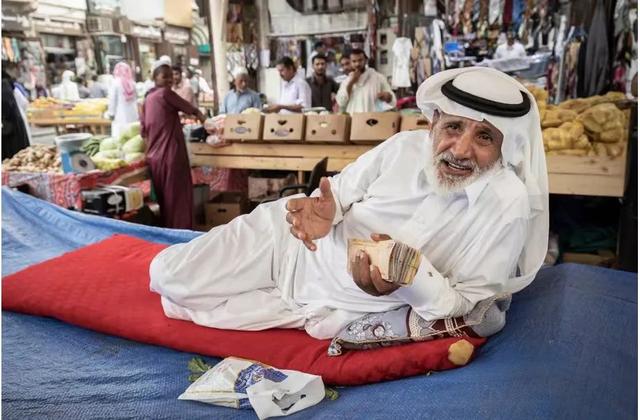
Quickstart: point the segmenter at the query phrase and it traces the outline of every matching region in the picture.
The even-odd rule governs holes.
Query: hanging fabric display
[[[411,56],[412,43],[410,39],[402,37],[403,38],[396,38],[392,47],[392,51],[394,56],[393,62],[392,81],[392,86],[398,88],[411,86],[409,71],[409,67]]]
[[[502,16],[502,12],[504,8],[504,0],[490,0],[489,5],[489,24],[492,25],[498,24],[501,20]]]

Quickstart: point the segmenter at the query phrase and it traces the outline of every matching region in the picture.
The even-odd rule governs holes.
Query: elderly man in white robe
[[[534,98],[514,79],[494,69],[466,68],[441,72],[427,79],[420,87],[416,98],[423,113],[432,123],[432,130],[401,132],[364,154],[337,175],[321,181],[320,188],[310,197],[299,196],[261,205],[253,211],[184,244],[173,245],[157,255],[150,265],[151,289],[160,294],[166,316],[191,321],[201,325],[225,329],[254,330],[273,328],[303,328],[316,339],[334,337],[343,327],[366,314],[390,311],[408,305],[422,320],[431,321],[469,314],[477,303],[495,295],[516,292],[530,284],[541,266],[546,252],[548,232],[548,185],[539,117]],[[419,251],[422,259],[410,287],[383,280],[377,267],[370,265],[368,254],[360,252],[348,272],[347,240],[368,237],[377,240],[392,238]]]

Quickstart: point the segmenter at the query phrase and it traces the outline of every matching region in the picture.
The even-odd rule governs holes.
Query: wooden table
[[[546,157],[550,193],[572,195],[623,197],[626,185],[626,166],[627,158],[626,153],[613,159],[606,157],[549,156]]]
[[[330,145],[305,144],[301,143],[292,144],[260,143],[234,143],[229,146],[215,148],[203,143],[189,143],[189,151],[191,155],[191,162],[193,166],[208,166],[225,168],[248,169],[283,170],[298,171],[298,181],[303,183],[304,171],[311,171],[318,162],[325,157],[329,157],[327,170],[331,172],[340,171],[359,156],[376,146],[374,145],[354,145],[350,144]]]
[[[76,128],[79,130],[86,130],[94,134],[109,134],[111,124],[111,120],[106,119],[99,117],[54,117],[50,118],[30,118],[28,123],[38,126],[53,126],[55,129],[57,134],[66,133],[69,128]]]
[[[230,146],[215,148],[203,143],[188,143],[193,166],[208,166],[228,168],[276,170],[287,170],[298,171],[299,182],[303,182],[303,171],[310,171],[319,160],[328,156],[328,171],[333,172],[339,171],[362,154],[376,146],[374,145],[356,145],[350,144],[324,145],[297,143],[292,144],[244,143],[234,143]],[[557,194],[599,196],[620,197],[624,195],[626,172],[626,153],[614,159],[603,157],[547,156],[547,163],[550,193]]]

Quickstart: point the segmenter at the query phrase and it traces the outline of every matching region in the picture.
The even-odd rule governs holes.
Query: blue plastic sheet
[[[366,386],[339,388],[340,397],[334,401],[325,400],[316,406],[292,416],[297,419],[365,418],[369,419],[422,418],[455,419],[484,418],[499,419],[532,418],[620,419],[637,417],[637,275],[628,273],[573,264],[564,264],[541,271],[531,286],[515,296],[505,329],[483,347],[473,362],[464,368]],[[7,419],[134,418],[172,419],[185,418],[256,418],[253,413],[176,399],[188,385],[187,363],[193,355],[104,335],[45,318],[2,312],[2,417]],[[102,239],[114,233],[124,233],[159,242],[174,243],[189,240],[199,233],[146,227],[68,211],[23,194],[2,189],[3,274],[11,273],[27,266]],[[211,364],[217,359],[205,358]]]

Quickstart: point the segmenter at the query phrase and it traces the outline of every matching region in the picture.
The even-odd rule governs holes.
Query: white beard
[[[433,157],[433,150],[429,146],[430,152],[426,159],[425,172],[429,184],[434,190],[436,194],[445,197],[451,194],[462,192],[467,187],[479,180],[489,178],[496,174],[503,166],[502,159],[499,159],[493,164],[487,168],[481,169],[475,165],[470,175],[463,177],[450,176],[439,172],[438,169],[439,158],[441,154]]]

